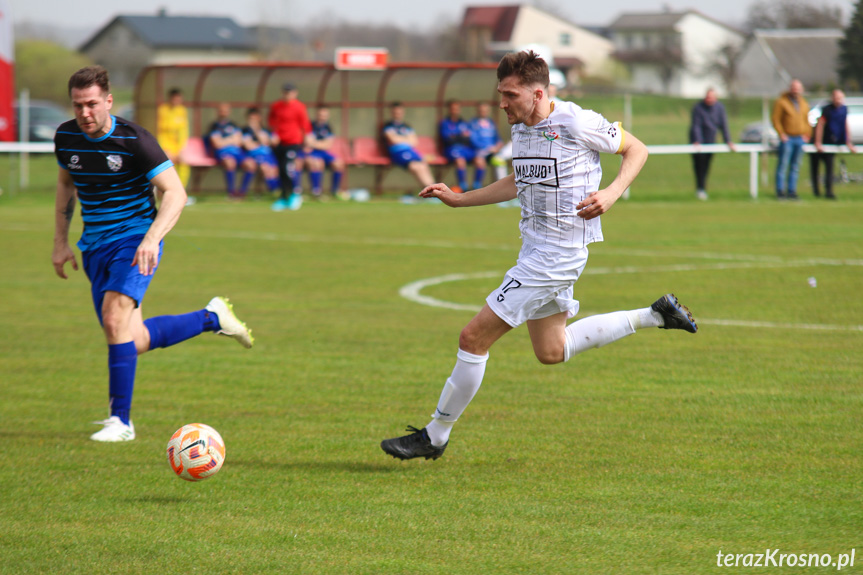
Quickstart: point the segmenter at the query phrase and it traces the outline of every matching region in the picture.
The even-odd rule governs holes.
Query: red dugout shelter
[[[137,80],[135,94],[135,120],[155,134],[157,106],[164,101],[168,90],[175,87],[180,88],[189,111],[192,136],[204,134],[215,117],[217,104],[228,101],[233,109],[232,118],[239,126],[244,124],[246,107],[257,106],[266,112],[270,104],[282,97],[282,85],[289,82],[298,87],[300,100],[306,104],[312,115],[316,106],[325,105],[331,109],[331,126],[350,148],[359,140],[378,139],[380,127],[389,117],[388,105],[395,101],[401,101],[407,109],[406,120],[420,136],[436,138],[438,123],[446,113],[445,104],[450,98],[461,101],[466,120],[474,115],[473,107],[480,102],[490,102],[496,111],[497,94],[496,64],[478,63],[391,63],[381,70],[338,70],[333,64],[314,62],[257,62],[233,64],[187,64],[150,66],[143,70]],[[504,115],[495,111],[502,138],[508,139],[509,129]],[[352,186],[369,185],[363,174],[355,174],[353,169],[349,175]],[[365,162],[352,161],[355,166]]]

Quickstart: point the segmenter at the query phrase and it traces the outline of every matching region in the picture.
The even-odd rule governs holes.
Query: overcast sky
[[[467,5],[496,5],[517,4],[518,0],[229,0],[181,0],[177,2],[162,0],[80,0],[71,3],[67,0],[6,0],[14,22],[40,23],[77,28],[99,29],[116,15],[156,13],[160,7],[166,7],[170,15],[228,15],[244,26],[264,22],[283,25],[300,25],[326,18],[331,22],[334,17],[353,22],[384,24],[390,23],[422,31],[442,22],[459,22]],[[622,12],[648,12],[661,10],[666,6],[674,10],[696,8],[706,15],[730,24],[740,24],[745,20],[748,8],[755,0],[614,0],[610,1],[582,0],[539,0],[538,5],[553,9],[567,19],[579,25],[607,25]],[[826,0],[830,4],[840,7],[848,19],[856,0]]]

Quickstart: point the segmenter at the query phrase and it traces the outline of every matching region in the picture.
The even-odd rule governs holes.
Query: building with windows
[[[132,86],[139,72],[147,65],[170,64],[185,62],[238,62],[254,60],[256,53],[256,39],[229,17],[172,16],[161,10],[157,15],[119,15],[100,29],[78,50],[109,70],[112,84],[119,86]]]
[[[722,95],[727,94],[733,74],[735,60],[744,42],[744,33],[693,10],[682,12],[623,13],[609,27],[614,46],[614,56],[628,67],[630,80],[629,88],[635,91],[689,97],[702,97],[709,87],[713,87]]]
[[[537,45],[542,46],[553,56],[555,66],[563,72],[570,83],[577,84],[583,77],[611,77],[613,66],[610,57],[614,47],[611,41],[600,35],[532,5],[502,5],[498,6],[470,6],[466,8],[461,27],[464,57],[468,61],[497,61],[507,52],[519,50],[527,46]]]

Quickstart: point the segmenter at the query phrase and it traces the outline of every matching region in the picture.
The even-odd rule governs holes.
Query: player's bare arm
[[[597,217],[608,211],[624,192],[633,182],[647,160],[648,152],[646,146],[628,131],[624,138],[622,147],[618,152],[622,158],[620,169],[616,177],[609,186],[590,194],[575,207],[579,210],[577,215],[587,220]]]
[[[437,198],[450,207],[468,207],[494,204],[514,199],[517,195],[517,189],[515,182],[514,175],[510,174],[504,178],[482,188],[463,193],[455,193],[445,184],[437,183],[423,189],[419,195],[424,198]]]
[[[67,262],[71,262],[72,268],[77,271],[78,265],[74,253],[68,243],[68,238],[71,221],[74,215],[76,200],[74,183],[68,171],[63,168],[59,169],[55,207],[55,226],[54,245],[52,255],[52,262],[56,274],[63,279],[67,279],[64,267]]]
[[[154,177],[151,181],[162,194],[162,199],[158,214],[138,248],[131,266],[137,265],[141,274],[150,276],[158,263],[159,245],[162,240],[177,222],[187,199],[187,195],[174,167],[171,167]]]

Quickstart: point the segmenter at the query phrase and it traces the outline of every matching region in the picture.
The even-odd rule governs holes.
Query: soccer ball
[[[167,456],[169,464],[175,473],[181,478],[188,481],[200,481],[215,475],[222,467],[225,457],[225,445],[219,433],[210,426],[200,423],[191,423],[183,426],[172,435],[167,445]]]

